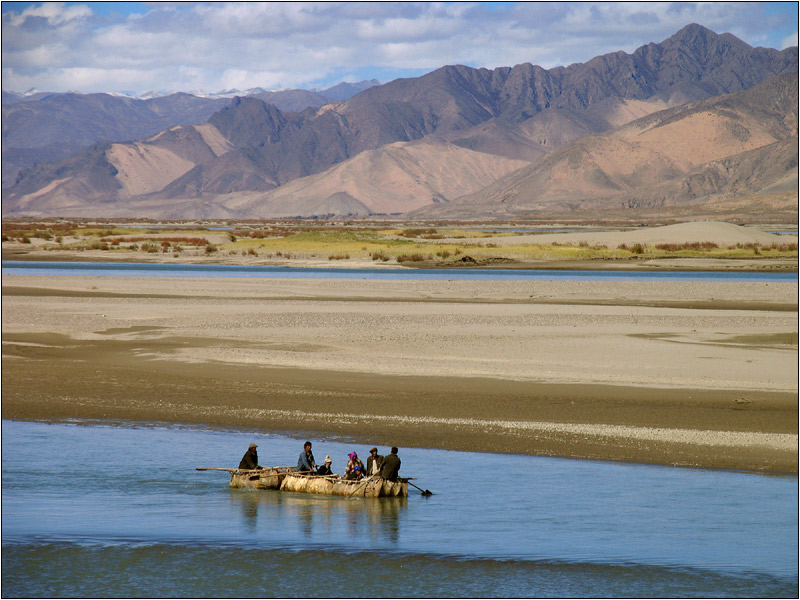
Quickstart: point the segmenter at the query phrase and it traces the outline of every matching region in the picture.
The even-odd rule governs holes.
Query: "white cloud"
[[[27,19],[37,17],[43,18],[52,25],[61,25],[77,19],[85,19],[93,16],[92,10],[87,5],[68,5],[63,2],[47,2],[42,4],[29,7],[24,10],[21,14],[15,15],[11,18],[11,22],[16,26],[23,24]]]
[[[689,23],[697,22],[719,33],[731,32],[752,45],[768,45],[770,39],[783,40],[783,45],[797,44],[797,34],[788,29],[786,14],[767,14],[767,3],[677,3],[667,2],[533,3],[280,2],[201,2],[193,3],[149,3],[142,14],[95,15],[91,5],[47,3],[2,13],[3,88],[16,91],[33,87],[53,91],[179,90],[266,87],[305,87],[333,85],[345,74],[365,73],[402,74],[457,63],[490,68],[531,62],[547,68],[587,61],[600,54],[621,50],[629,52],[648,42],[661,42]],[[787,10],[794,6],[793,22],[796,29],[796,5],[789,4]]]

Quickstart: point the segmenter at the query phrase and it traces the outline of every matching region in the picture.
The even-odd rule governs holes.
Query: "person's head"
[[[306,441],[304,445],[304,449],[307,451],[311,449],[312,445],[313,444],[309,441]]]
[[[357,453],[355,452],[352,452],[348,453],[348,456],[351,461],[353,461],[357,460]]]
[[[327,454],[324,461],[326,465],[330,466],[332,463],[332,458],[328,455]]]
[[[375,447],[374,447],[370,449],[370,453],[374,456],[376,456],[378,452],[378,449]]]
[[[398,448],[396,447],[392,447],[391,450],[391,454],[398,454]]]
[[[250,443],[249,446],[249,451],[254,452],[256,451],[257,445],[254,443]]]

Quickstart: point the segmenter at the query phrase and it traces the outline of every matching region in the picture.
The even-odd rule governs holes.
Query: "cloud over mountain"
[[[728,31],[754,46],[782,48],[797,41],[797,7],[791,3],[588,2],[584,3],[387,3],[213,2],[149,3],[3,3],[3,86],[19,92],[33,87],[49,91],[78,90],[82,92],[171,90],[327,87],[337,82],[377,78],[383,81],[422,74],[447,63],[489,68],[531,62],[547,68],[579,62],[620,49],[629,52],[653,39],[663,39],[690,22],[700,22],[717,31]]]

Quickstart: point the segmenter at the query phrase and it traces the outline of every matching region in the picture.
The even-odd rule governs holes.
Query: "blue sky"
[[[586,61],[598,55],[619,50],[631,52],[643,44],[662,41],[689,23],[699,23],[718,33],[730,32],[751,45],[781,49],[797,43],[798,7],[797,2],[550,2],[422,2],[360,3],[340,2],[2,2],[2,70],[4,90],[111,92],[183,91],[264,88],[323,88],[341,82],[375,78],[382,82],[397,78],[419,75],[449,63],[491,68],[529,62],[548,68]]]

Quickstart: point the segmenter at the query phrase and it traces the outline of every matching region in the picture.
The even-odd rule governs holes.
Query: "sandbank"
[[[2,418],[57,420],[73,418],[160,421],[239,427],[318,439],[347,439],[359,444],[394,445],[628,461],[671,465],[797,473],[798,431],[797,376],[797,283],[731,282],[400,281],[3,276]]]

